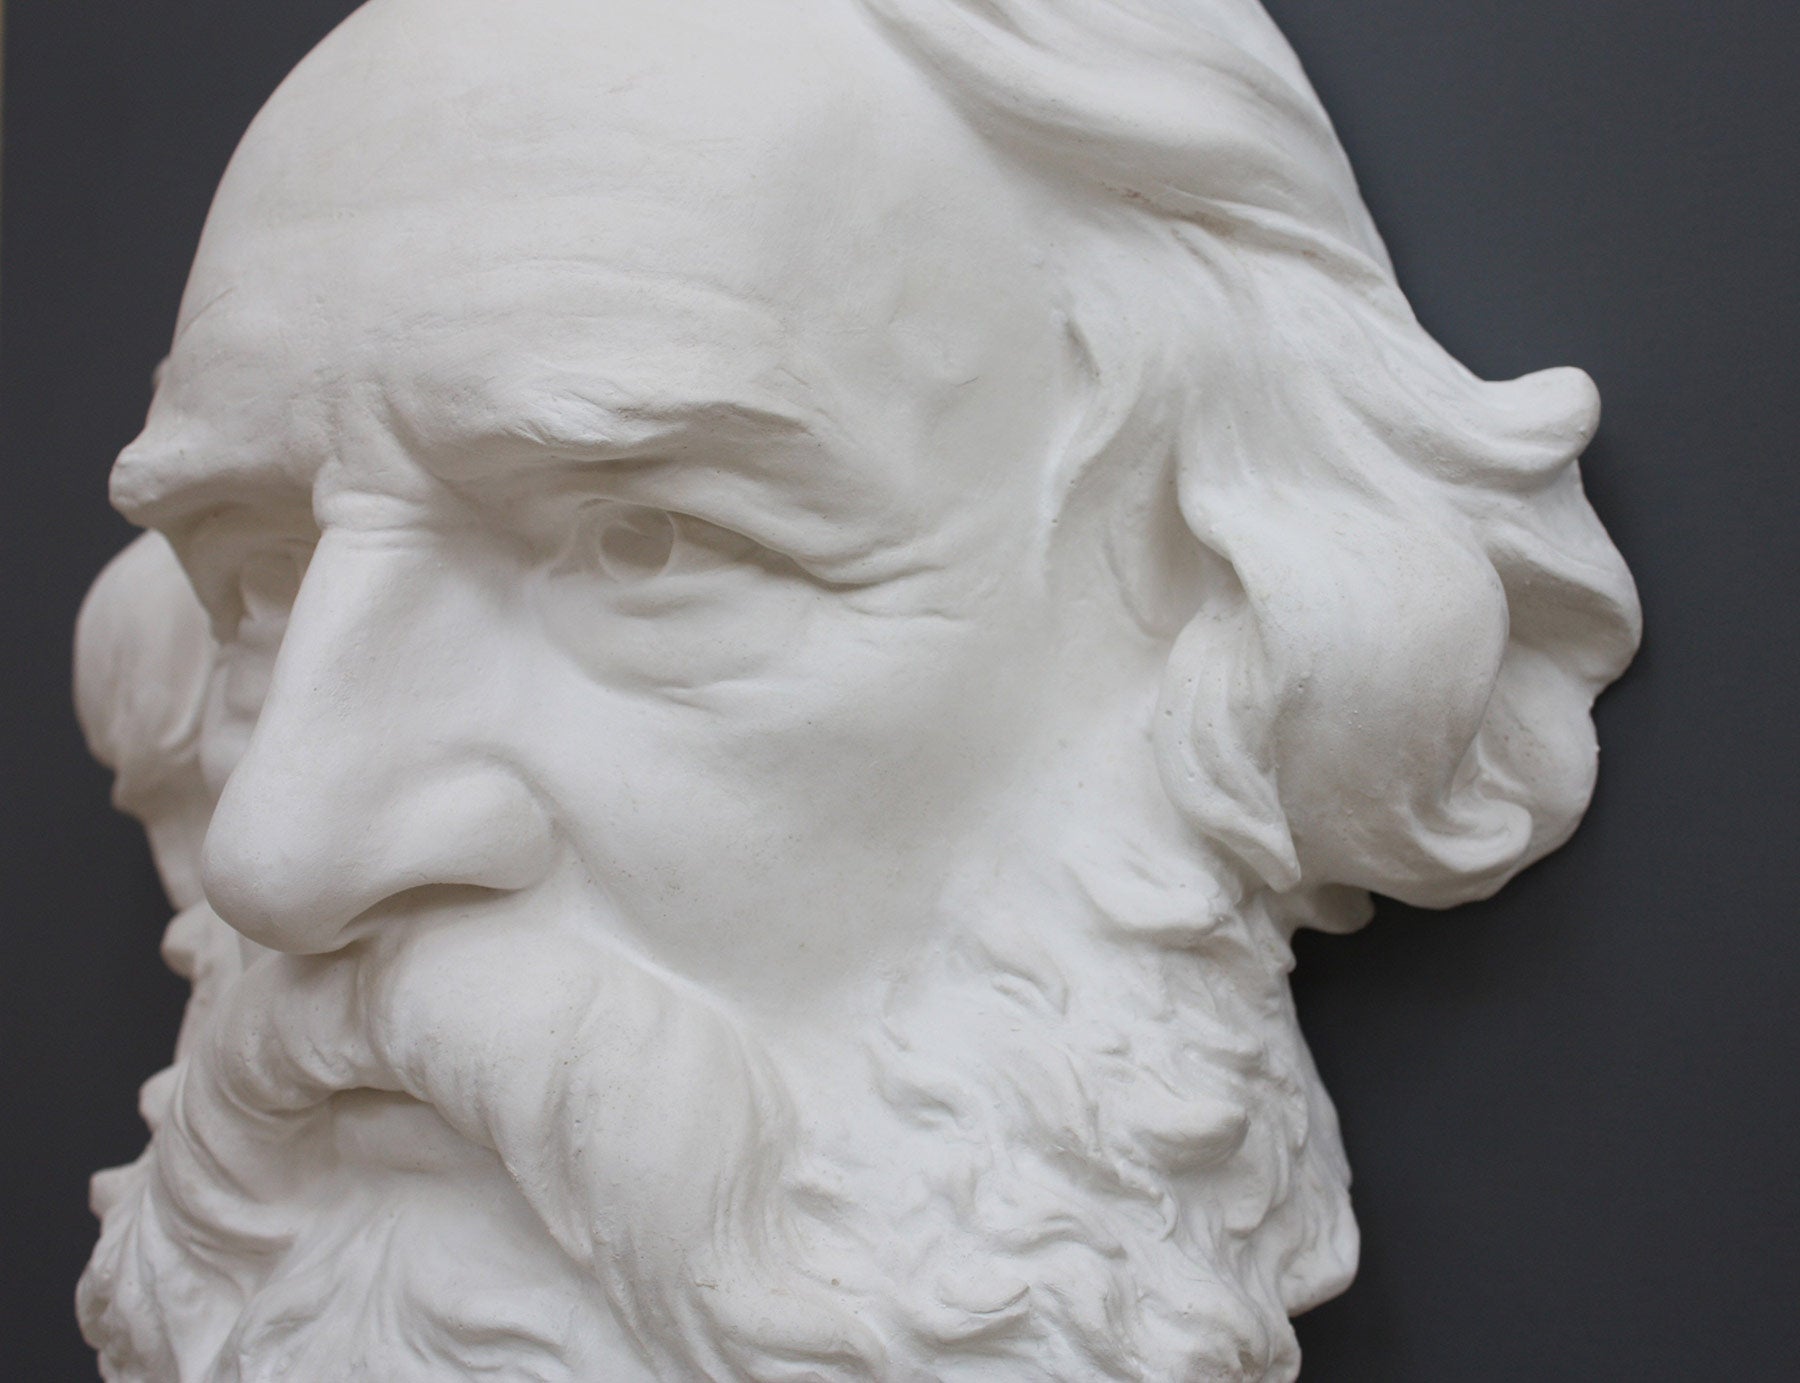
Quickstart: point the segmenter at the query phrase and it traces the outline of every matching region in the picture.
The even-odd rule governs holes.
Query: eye
[[[216,631],[226,636],[221,641],[272,649],[279,644],[310,558],[310,547],[297,543],[285,543],[251,554],[236,568],[235,585],[224,612],[228,617]]]
[[[621,583],[638,583],[655,577],[668,570],[680,539],[673,516],[664,510],[624,505],[608,506],[585,523],[574,545],[584,567],[598,570]]]
[[[256,554],[245,561],[239,572],[238,581],[239,602],[245,621],[257,621],[284,617],[294,602],[306,565],[306,554],[289,545],[274,551]]]
[[[216,509],[167,533],[210,620],[215,640],[224,646],[247,637],[259,641],[278,641],[318,540],[309,511],[265,513],[235,506]]]
[[[276,541],[249,552],[221,582],[226,597],[214,613],[214,630],[220,653],[215,668],[216,712],[241,730],[253,725],[268,691],[269,681],[312,550],[311,544],[297,541]]]
[[[770,554],[751,539],[701,519],[653,507],[608,501],[586,505],[551,569],[556,576],[599,575],[622,587],[641,586],[660,577],[693,574],[734,561],[754,560]]]
[[[743,533],[681,511],[608,497],[586,497],[543,517],[547,530],[532,588],[535,607],[550,638],[594,679],[614,685],[647,688],[698,687],[742,676],[789,645],[816,602],[820,589],[795,562]]]

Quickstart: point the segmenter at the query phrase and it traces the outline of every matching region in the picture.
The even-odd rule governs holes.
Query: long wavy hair
[[[1292,52],[1256,0],[860,0],[980,133],[1032,175],[1067,192],[1067,319],[1089,366],[1089,426],[1054,481],[1062,502],[1107,512],[1110,560],[1148,622],[1176,625],[1156,743],[1165,787],[1190,820],[1244,872],[1318,924],[1349,926],[1366,914],[1365,889],[1436,907],[1483,896],[1568,837],[1588,803],[1597,761],[1589,707],[1635,651],[1640,621],[1631,577],[1584,499],[1575,462],[1598,424],[1598,394],[1579,369],[1553,369],[1501,384],[1480,381],[1429,337],[1407,305],[1329,121]]]

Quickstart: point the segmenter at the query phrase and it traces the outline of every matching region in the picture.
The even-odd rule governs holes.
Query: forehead
[[[129,453],[116,482],[125,503],[143,506],[202,472],[277,459],[300,479],[328,453],[348,410],[375,408],[427,441],[537,425],[532,409],[571,422],[571,400],[595,404],[584,421],[706,404],[821,429],[879,430],[916,456],[925,419],[866,415],[976,381],[959,408],[1006,386],[994,361],[1022,362],[1051,312],[1027,240],[1026,195],[913,72],[844,6],[801,0],[682,0],[655,6],[548,0],[523,6],[390,0],[361,10],[286,82],[249,133],[222,185],[196,262],[146,444]]]

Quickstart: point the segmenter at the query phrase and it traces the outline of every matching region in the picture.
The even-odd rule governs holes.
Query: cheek
[[[613,802],[626,798],[651,816],[672,815],[693,835],[721,816],[736,839],[750,817],[750,835],[817,840],[826,836],[922,835],[985,787],[1005,782],[1037,728],[1033,707],[1050,681],[1055,649],[1042,603],[1010,590],[968,609],[930,588],[833,593],[814,584],[734,574],[727,598],[669,600],[664,609],[599,611],[583,602],[561,626],[545,619],[565,700],[539,719],[569,734],[556,757],[563,766],[582,760],[578,745],[591,744],[596,771],[585,776]]]
[[[818,834],[922,835],[975,796],[978,787],[1002,782],[1031,730],[1030,708],[1042,660],[1024,627],[999,620],[957,621],[934,616],[868,614],[842,608],[816,621],[812,638],[761,680],[722,687],[705,708],[720,770],[740,781],[780,783],[793,815]]]
[[[813,973],[826,982],[880,949],[916,934],[957,851],[1031,756],[1035,669],[1018,634],[933,618],[880,618],[847,611],[816,617],[803,644],[759,673],[678,700],[648,697],[613,702],[608,735],[584,740],[588,753],[562,753],[554,793],[593,873],[643,943],[688,973],[732,980],[773,965],[787,983]]]

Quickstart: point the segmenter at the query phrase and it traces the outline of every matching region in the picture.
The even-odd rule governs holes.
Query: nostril
[[[267,947],[295,954],[318,954],[340,949],[388,928],[453,922],[483,913],[517,890],[469,883],[431,883],[400,889],[358,910],[349,895],[316,894],[301,908],[294,897],[271,897],[259,887],[244,887],[236,871],[207,871],[206,894],[213,911],[243,935]]]
[[[361,790],[272,794],[241,769],[221,799],[203,849],[203,884],[214,911],[242,934],[269,948],[297,954],[317,954],[339,949],[381,919],[424,913],[458,912],[490,903],[496,895],[531,889],[554,867],[555,835],[532,793],[513,774],[490,770],[404,778]]]
[[[475,884],[438,883],[412,887],[385,898],[352,919],[340,929],[341,944],[349,944],[391,927],[417,927],[464,920],[491,910],[498,901],[511,895],[515,890]]]

